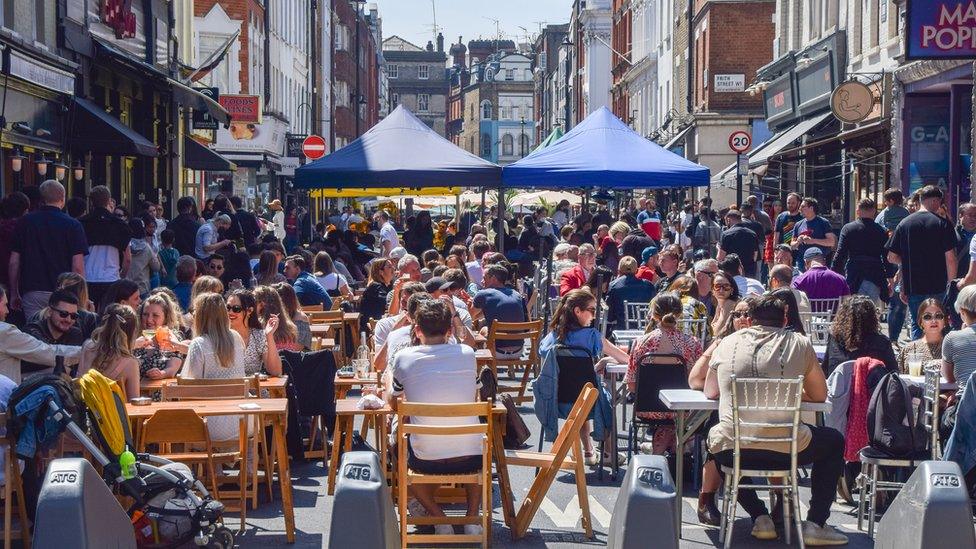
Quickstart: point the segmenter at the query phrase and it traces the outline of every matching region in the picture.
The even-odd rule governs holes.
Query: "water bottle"
[[[137,473],[135,455],[127,449],[121,453],[119,457],[119,463],[122,477],[127,480],[135,477]]]
[[[369,356],[369,349],[367,343],[365,330],[360,333],[360,343],[357,349],[354,362],[357,372],[357,377],[361,378],[365,378],[368,374],[371,368]]]

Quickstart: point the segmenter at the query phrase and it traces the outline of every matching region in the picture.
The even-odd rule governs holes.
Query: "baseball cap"
[[[649,259],[659,253],[658,247],[654,246],[648,246],[643,250],[642,255],[642,263],[646,263]]]
[[[803,257],[804,261],[810,260],[810,259],[818,257],[823,257],[824,255],[823,251],[819,248],[815,247],[811,247],[804,252]]]
[[[448,281],[444,278],[440,276],[434,276],[425,282],[425,288],[428,293],[432,293],[436,291],[441,291],[449,289],[453,283]]]

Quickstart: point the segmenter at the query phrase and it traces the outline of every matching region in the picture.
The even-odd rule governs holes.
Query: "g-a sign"
[[[976,59],[976,0],[908,0],[906,11],[906,59]]]

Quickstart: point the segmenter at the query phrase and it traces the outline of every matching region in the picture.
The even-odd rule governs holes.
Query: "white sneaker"
[[[463,526],[465,535],[480,536],[482,535],[483,529],[481,525],[473,524],[467,524]]]
[[[814,546],[827,546],[846,545],[849,541],[847,536],[839,532],[829,525],[820,526],[810,521],[804,521],[802,527],[802,534],[805,545]]]
[[[751,533],[754,538],[761,540],[772,540],[778,537],[775,527],[775,525],[770,515],[763,515],[755,520]]]
[[[438,524],[434,525],[434,535],[454,535],[455,533],[453,526],[448,524]]]
[[[429,515],[426,509],[418,500],[414,498],[410,498],[408,501],[407,508],[409,516],[418,517],[424,517]]]

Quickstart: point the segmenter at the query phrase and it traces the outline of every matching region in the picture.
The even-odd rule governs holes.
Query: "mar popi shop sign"
[[[908,0],[906,12],[906,59],[976,59],[976,0]]]
[[[231,116],[232,121],[236,123],[246,123],[259,124],[262,122],[261,117],[261,97],[257,95],[221,94],[218,101],[221,107],[228,111]]]

